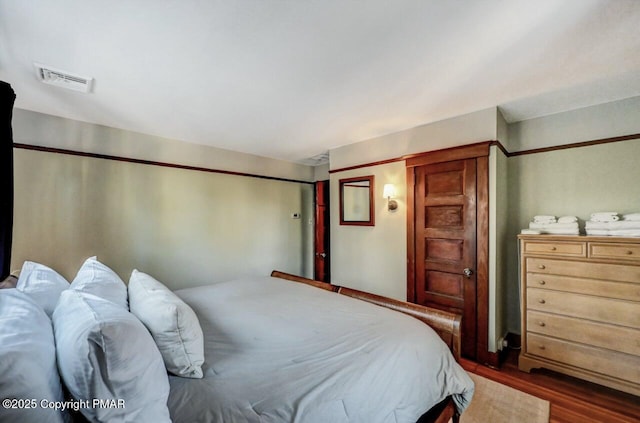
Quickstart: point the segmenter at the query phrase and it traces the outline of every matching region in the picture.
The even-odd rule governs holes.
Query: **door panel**
[[[425,248],[425,258],[433,261],[454,262],[459,262],[463,257],[464,240],[433,238],[425,238],[426,247]]]
[[[424,228],[444,228],[446,229],[454,227],[462,227],[464,224],[464,208],[462,205],[458,206],[450,205],[437,205],[437,202],[432,202],[431,205],[426,206]]]
[[[433,271],[427,271],[425,279],[425,291],[430,294],[435,295],[445,295],[450,297],[454,297],[459,299],[463,299],[463,286],[464,284],[461,276],[449,272]]]
[[[444,171],[440,173],[436,173],[429,175],[426,181],[427,191],[432,194],[437,194],[450,196],[451,195],[461,194],[464,184],[463,175],[457,170],[453,170],[451,171]]]
[[[475,358],[476,354],[476,181],[476,159],[466,159],[415,167],[415,176],[415,294],[417,303],[441,309],[457,312],[463,314],[463,353],[466,357]],[[468,276],[464,274],[465,269],[472,271]]]

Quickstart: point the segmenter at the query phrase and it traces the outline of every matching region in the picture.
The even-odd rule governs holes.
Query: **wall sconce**
[[[387,198],[388,202],[388,210],[391,211],[396,210],[398,206],[397,202],[398,201],[390,199],[396,196],[396,190],[394,185],[392,184],[385,184],[383,190],[383,197]]]

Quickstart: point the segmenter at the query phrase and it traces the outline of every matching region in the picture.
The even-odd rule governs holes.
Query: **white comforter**
[[[275,278],[266,277],[231,281],[175,292],[196,311],[205,335],[204,379],[170,378],[171,390],[168,404],[173,422],[329,422],[414,422],[427,410],[451,394],[460,410],[467,406],[473,394],[473,382],[455,361],[446,346],[434,331],[418,320],[365,302],[305,285]]]

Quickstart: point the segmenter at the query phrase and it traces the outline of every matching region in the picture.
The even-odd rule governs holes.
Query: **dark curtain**
[[[0,81],[0,262],[1,268],[0,281],[8,276],[10,272],[11,249],[12,243],[13,209],[14,192],[13,177],[13,146],[12,125],[11,127],[13,106],[16,97],[14,91],[8,83]]]

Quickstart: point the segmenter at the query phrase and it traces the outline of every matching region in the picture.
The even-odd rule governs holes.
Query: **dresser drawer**
[[[593,279],[597,279],[635,283],[640,284],[640,266],[619,264],[591,263],[587,262],[550,259],[551,258],[528,257],[525,262],[526,268],[526,272],[567,276],[583,277]]]
[[[527,314],[526,324],[528,333],[537,333],[602,348],[619,351],[625,353],[640,356],[640,330],[614,325],[603,324],[586,320],[529,310]]]
[[[547,289],[585,294],[640,302],[640,283],[619,282],[563,276],[549,274],[527,273],[526,278],[526,283],[528,287],[542,288]]]
[[[534,288],[527,288],[526,303],[527,309],[592,320],[598,322],[620,325],[640,330],[640,303],[622,300],[597,297],[593,296]]]
[[[527,353],[568,365],[635,383],[640,382],[640,357],[584,345],[532,333],[528,333],[526,339]]]
[[[588,245],[589,257],[594,258],[622,260],[640,263],[640,245],[605,243],[590,242]]]
[[[580,257],[586,257],[586,242],[555,242],[551,241],[547,242],[535,241],[525,241],[523,249],[525,254],[526,253],[556,255]]]

